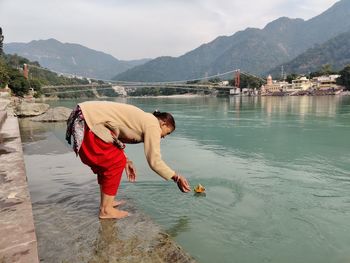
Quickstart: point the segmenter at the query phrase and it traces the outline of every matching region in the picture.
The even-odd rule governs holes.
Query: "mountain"
[[[305,74],[312,72],[318,71],[323,65],[327,64],[331,65],[333,70],[339,70],[350,64],[350,31],[339,35],[329,40],[324,43],[309,49],[295,58],[291,61],[283,64],[284,71],[288,74],[290,73]],[[275,76],[279,76],[281,69],[282,64],[266,73]]]
[[[234,69],[239,69],[258,75],[285,62],[289,61],[316,44],[322,43],[340,34],[350,30],[350,0],[343,0],[338,2],[321,14],[309,20],[305,21],[301,19],[292,19],[285,17],[280,18],[266,25],[264,29],[248,28],[244,31],[240,31],[231,36],[222,36],[217,38],[211,42],[203,45],[179,57],[159,57],[144,64],[130,69],[116,76],[114,80],[141,81],[163,81],[182,80],[199,78],[209,75],[230,71]]]
[[[88,48],[78,44],[62,43],[54,39],[49,39],[47,40],[42,40],[32,41],[28,43],[9,43],[4,45],[4,52],[8,54],[17,54],[33,61],[37,61],[44,67],[57,72],[75,74],[80,76],[108,80],[117,74],[135,66],[142,64],[148,61],[149,59],[129,61],[125,61],[119,60],[108,54]]]

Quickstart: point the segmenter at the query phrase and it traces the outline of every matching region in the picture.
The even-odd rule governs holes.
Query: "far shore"
[[[212,95],[200,94],[194,94],[190,93],[188,94],[178,94],[170,95],[150,96],[127,96],[107,97],[108,96],[101,97],[90,97],[70,98],[65,98],[51,97],[31,98],[29,100],[32,100],[36,102],[41,101],[60,100],[82,99],[99,99],[118,98],[186,98],[205,97],[212,97]],[[28,100],[29,99],[27,98],[23,98],[26,100]]]
[[[169,95],[151,96],[128,96],[125,98],[185,98],[202,97],[212,97],[212,95],[198,94],[194,94],[190,93],[192,94],[179,94]]]
[[[213,97],[213,95],[211,94],[199,94],[188,93],[184,94],[165,95],[153,96],[128,96],[106,97],[108,96],[100,97],[91,97],[69,98],[47,97],[33,98],[35,97],[26,97],[22,98],[10,96],[4,97],[0,97],[1,99],[5,100],[9,100],[15,102],[19,102],[23,100],[29,102],[40,102],[49,101],[66,100],[70,100],[74,99],[78,100],[82,99],[86,100],[99,99],[124,98],[181,98],[188,99],[186,98],[208,97]],[[341,93],[337,94],[312,95],[308,94],[309,95],[297,95],[300,96],[350,96],[350,91],[342,91]],[[284,94],[283,95],[279,94],[267,94],[263,95],[259,94],[260,95],[253,95],[254,97],[258,97],[262,96],[262,97],[285,96],[289,96]],[[249,96],[247,95],[241,95],[242,96]],[[236,95],[236,96],[240,96],[240,95]],[[226,96],[229,97],[229,95]]]

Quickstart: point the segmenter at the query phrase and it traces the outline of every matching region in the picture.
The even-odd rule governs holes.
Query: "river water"
[[[192,187],[201,182],[207,189],[205,196],[197,196],[192,193],[182,194],[173,183],[164,181],[147,167],[143,152],[143,145],[128,145],[125,152],[136,164],[139,182],[132,184],[123,179],[119,194],[148,215],[196,259],[201,263],[222,262],[277,262],[309,262],[350,262],[350,96],[325,96],[321,97],[241,97],[223,98],[205,97],[183,98],[131,98],[114,100],[133,104],[151,113],[156,109],[173,113],[177,127],[175,132],[162,141],[162,157],[174,169],[187,177]],[[27,173],[32,197],[40,252],[48,259],[56,255],[51,250],[62,251],[74,245],[80,251],[88,248],[85,242],[90,242],[97,233],[88,233],[91,238],[87,238],[86,227],[96,223],[98,204],[98,188],[93,174],[80,163],[64,140],[65,124],[39,124],[22,119],[21,128]],[[67,101],[51,102],[52,106],[67,106],[72,108],[78,101]],[[76,220],[74,227],[70,226],[70,220]]]

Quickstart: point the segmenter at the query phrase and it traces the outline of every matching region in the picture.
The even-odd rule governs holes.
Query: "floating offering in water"
[[[198,193],[205,193],[205,187],[200,184],[198,184],[194,189],[195,192]]]

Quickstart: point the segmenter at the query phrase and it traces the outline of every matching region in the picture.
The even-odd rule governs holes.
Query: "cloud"
[[[269,0],[262,2],[251,0],[149,0],[73,0],[33,0],[29,1],[11,0],[0,0],[0,24],[3,28],[5,36],[5,42],[26,42],[36,39],[43,39],[54,38],[63,42],[78,43],[91,48],[111,54],[120,59],[132,59],[165,55],[178,56],[214,39],[221,35],[229,35],[249,27],[255,27],[262,28],[269,22],[281,16],[298,17],[307,19],[320,13],[330,7],[337,0]]]

